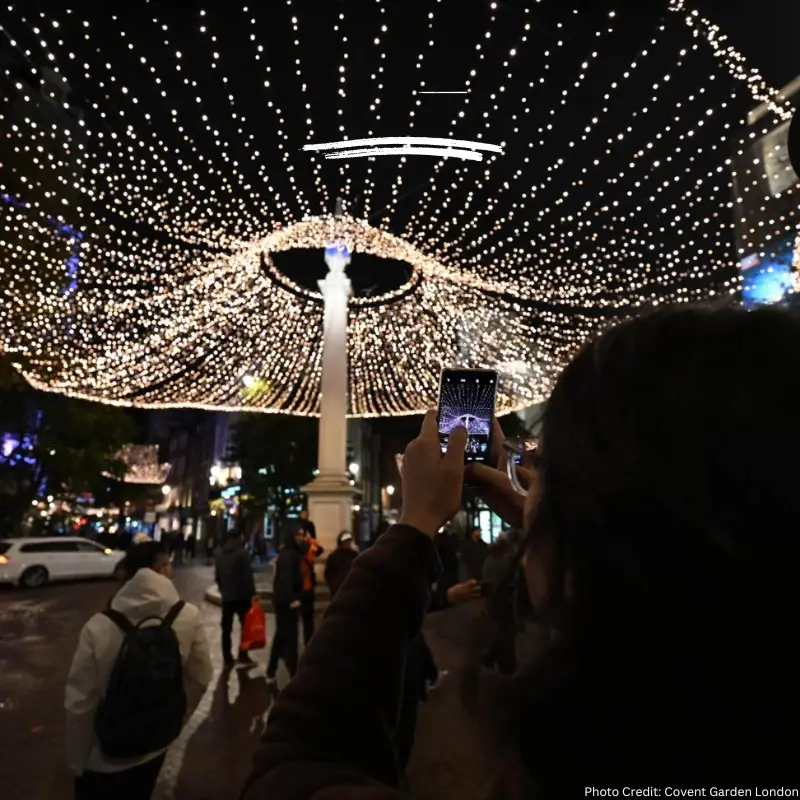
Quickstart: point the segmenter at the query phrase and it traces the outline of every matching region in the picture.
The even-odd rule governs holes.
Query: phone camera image
[[[443,372],[440,392],[439,431],[442,450],[446,451],[450,433],[458,427],[466,428],[468,435],[465,456],[465,461],[486,462],[489,457],[496,397],[497,377],[496,373],[489,371],[453,371]]]

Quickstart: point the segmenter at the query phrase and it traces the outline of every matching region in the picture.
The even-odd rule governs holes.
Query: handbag
[[[250,608],[245,615],[242,626],[241,642],[240,649],[244,651],[256,650],[265,648],[267,643],[266,628],[266,615],[258,597],[254,597]]]

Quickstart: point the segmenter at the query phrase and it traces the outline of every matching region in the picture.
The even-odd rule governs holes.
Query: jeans
[[[221,622],[222,632],[222,645],[223,657],[227,660],[233,660],[231,636],[234,616],[238,616],[241,625],[243,622],[245,614],[250,610],[252,600],[245,600],[243,601],[233,601],[223,602],[222,607],[222,618]]]
[[[86,771],[75,779],[75,800],[150,800],[162,765],[165,758],[165,753],[138,766],[114,773],[102,773]]]
[[[302,592],[301,603],[301,612],[303,629],[304,643],[307,645],[314,632],[315,626],[315,592],[312,588],[311,590]]]
[[[298,660],[298,615],[296,610],[286,607],[276,608],[276,630],[274,636],[267,669],[268,678],[274,678],[276,674],[279,660],[283,659],[291,676],[296,673]]]

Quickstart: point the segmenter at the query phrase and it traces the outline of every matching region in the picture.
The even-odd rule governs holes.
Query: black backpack
[[[181,731],[187,707],[179,642],[171,625],[185,605],[179,600],[164,618],[148,617],[135,626],[121,613],[110,608],[103,613],[126,634],[96,718],[95,730],[102,752],[106,757],[123,759],[139,757],[165,748],[177,738]],[[160,624],[146,624],[157,618]]]

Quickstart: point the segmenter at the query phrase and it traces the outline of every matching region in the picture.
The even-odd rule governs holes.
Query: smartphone
[[[465,463],[487,463],[491,456],[493,425],[497,392],[498,372],[490,370],[444,369],[441,375],[438,411],[438,425],[440,442],[443,453],[447,449],[450,433],[458,427],[467,428],[468,438],[464,456]]]

